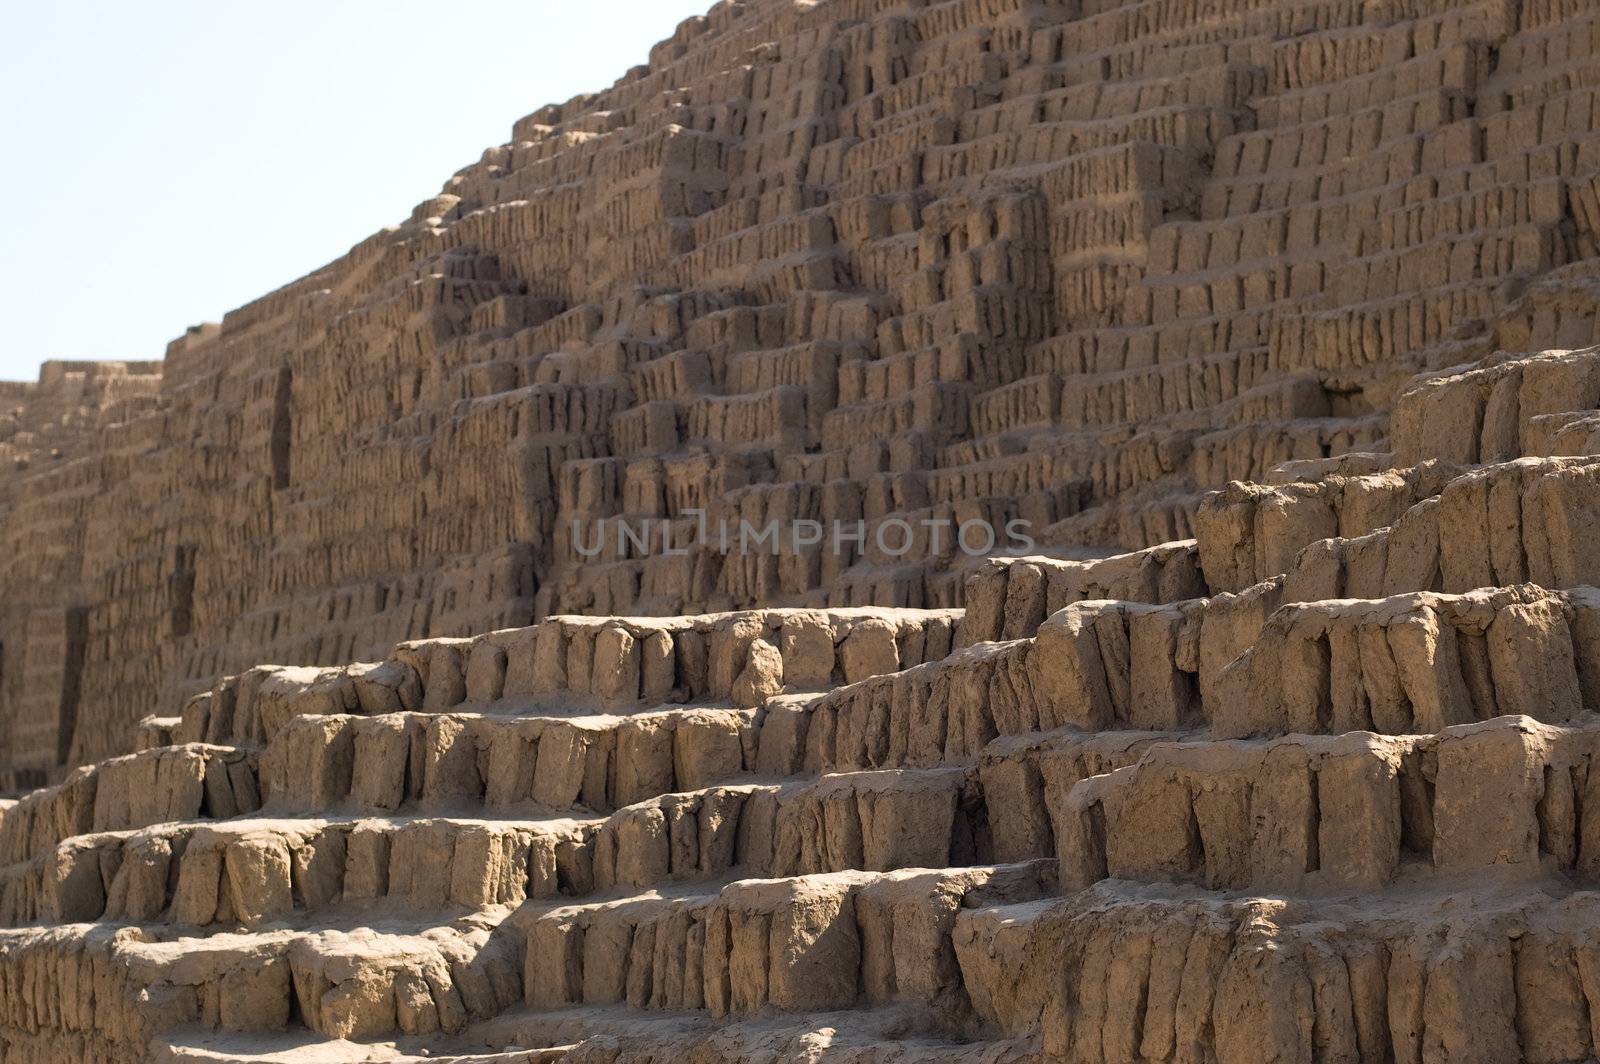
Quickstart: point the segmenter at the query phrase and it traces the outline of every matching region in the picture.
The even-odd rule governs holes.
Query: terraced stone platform
[[[285,1062],[1045,1064],[1570,1064],[1600,1057],[1600,10],[1583,0],[752,0],[714,6],[609,89],[539,110],[401,223],[328,266],[174,342],[162,364],[50,368],[0,422],[0,755],[0,1062]],[[730,551],[692,532],[737,524],[860,528],[853,538]],[[955,529],[1026,530],[1028,541],[968,551]]]

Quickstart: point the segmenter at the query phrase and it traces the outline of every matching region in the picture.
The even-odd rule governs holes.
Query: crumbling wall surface
[[[1592,13],[1553,2],[1177,4],[1151,30],[1152,4],[969,1],[718,3],[609,89],[537,110],[406,219],[317,271],[174,341],[162,364],[48,364],[37,385],[11,386],[1,420],[0,533],[4,540],[0,705],[10,767],[42,774],[130,749],[139,717],[259,661],[326,665],[376,655],[398,639],[474,633],[554,613],[679,614],[761,606],[961,606],[968,558],[944,524],[1024,522],[1039,550],[1139,550],[1195,535],[1204,493],[1234,480],[1268,481],[1276,465],[1393,452],[1395,468],[1585,451],[1596,384],[1577,355],[1507,364],[1543,349],[1591,344],[1596,161],[1586,77]],[[869,527],[834,550],[793,542],[732,557],[711,543],[667,556],[619,534],[776,522]],[[78,707],[41,731],[39,694],[19,688],[56,610],[82,613],[82,645],[56,639],[51,669],[78,671]],[[1288,568],[1300,532],[1272,530],[1261,557],[1213,586],[1230,592]],[[897,520],[916,530],[912,551],[886,550],[901,537]],[[1347,535],[1331,516],[1305,532]]]
[[[403,221],[319,270],[173,342],[162,364],[50,364],[37,382],[0,390],[0,785],[19,796],[0,803],[0,1062],[288,1060],[1013,1062],[1579,1062],[1600,1053],[1600,551],[1600,12],[1584,0],[746,0],[690,20],[612,87],[534,112]]]

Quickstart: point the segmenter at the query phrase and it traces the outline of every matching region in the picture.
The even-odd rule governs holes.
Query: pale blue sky
[[[459,0],[425,3],[414,0],[165,0],[58,3],[0,0],[7,41],[0,62],[0,263],[0,379],[32,379],[46,358],[154,359],[189,325],[211,319],[328,261],[383,225],[397,223],[486,147],[507,141],[513,121],[541,106],[611,84],[688,16],[704,12],[712,0]]]

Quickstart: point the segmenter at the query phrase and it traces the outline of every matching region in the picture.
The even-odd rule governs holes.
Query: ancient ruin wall
[[[1600,1051],[1600,728],[1600,347],[1600,14],[1588,0],[757,0],[713,7],[608,91],[537,111],[402,223],[321,270],[174,342],[161,365],[48,365],[39,383],[5,388],[0,511],[0,759],[14,787],[53,781],[0,809],[0,1062],[459,1059],[498,1064],[843,1059],[865,1062],[1574,1062]],[[867,523],[864,541],[767,553],[584,547],[597,521]],[[890,521],[1027,522],[1032,554],[971,559],[945,538],[897,555],[870,532]]]
[[[257,660],[324,665],[374,655],[399,639],[487,630],[555,612],[679,613],[765,604],[959,605],[960,558],[825,557],[584,560],[570,542],[573,519],[676,517],[693,508],[750,519],[1026,518],[1044,546],[1136,548],[1189,535],[1199,493],[1283,462],[1384,447],[1396,387],[1413,373],[1494,350],[1588,343],[1588,317],[1512,313],[1528,283],[1594,252],[1593,168],[1581,26],[1569,53],[1547,54],[1580,12],[1541,2],[891,3],[727,3],[690,22],[611,89],[535,112],[398,227],[373,236],[334,263],[173,342],[163,366],[159,401],[116,405],[63,460],[4,473],[0,721],[11,766],[42,771],[127,750],[136,719]],[[76,689],[79,712],[50,711],[42,686]]]

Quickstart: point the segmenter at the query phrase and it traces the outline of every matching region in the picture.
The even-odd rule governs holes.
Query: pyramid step
[[[277,735],[262,756],[264,797],[273,809],[302,812],[347,809],[393,811],[412,804],[431,809],[480,804],[498,811],[530,805],[559,812],[579,805],[605,811],[659,794],[706,786],[738,775],[755,764],[754,709],[669,708],[621,716],[511,717],[478,713],[335,715],[296,718]]]
[[[1054,883],[1044,863],[953,870],[839,873],[782,879],[737,881],[711,893],[653,893],[610,901],[520,910],[515,919],[527,933],[525,984],[529,1005],[540,1008],[625,1003],[636,1009],[704,1009],[714,1018],[763,1010],[801,1011],[899,1003],[965,1008],[965,998],[948,936],[962,907],[1041,897]]]
[[[982,641],[1024,638],[1034,635],[1045,618],[1074,602],[1089,600],[1115,600],[1139,603],[1166,604],[1204,596],[1208,592],[1199,567],[1198,544],[1193,540],[1181,540],[1135,551],[1082,561],[1044,557],[988,559],[974,568],[965,585],[965,612],[956,642],[959,647]]]
[[[124,1052],[141,1051],[155,1036],[180,1029],[277,1033],[297,1022],[316,1034],[352,1040],[458,1032],[473,1021],[489,1018],[522,1000],[521,974],[516,942],[496,929],[507,910],[491,908],[453,925],[380,921],[376,928],[279,930],[194,937],[163,931],[92,924],[0,931],[0,975],[9,989],[7,1027],[45,1039],[76,1037],[103,1039]]]
[[[1417,377],[1394,403],[1394,449],[1398,460],[1409,465],[1435,458],[1462,464],[1498,462],[1528,456],[1546,456],[1574,453],[1560,449],[1573,412],[1593,413],[1600,405],[1600,347],[1574,351],[1553,351],[1519,357],[1497,354],[1474,365],[1460,366]],[[1588,435],[1571,441],[1582,444]]]
[[[1057,828],[1070,787],[1080,780],[1133,764],[1150,744],[1193,739],[1185,733],[1136,731],[1091,733],[1070,729],[999,737],[988,744],[979,757],[954,764],[848,771],[781,782],[753,782],[660,796],[615,812],[599,828],[593,841],[595,890],[713,879],[734,872],[759,876],[789,876],[851,871],[888,871],[906,867],[962,867],[994,861],[1011,862],[1056,856]]]
[[[31,792],[0,813],[0,864],[11,865],[38,857],[69,837],[97,832],[116,831],[204,817],[226,817],[252,812],[260,806],[257,758],[253,752],[230,747],[193,743],[187,745],[150,749],[74,770],[63,783]]]
[[[1195,515],[1196,538],[1207,583],[1216,591],[1237,592],[1259,582],[1291,571],[1301,548],[1326,537],[1362,535],[1395,522],[1413,505],[1438,494],[1449,480],[1463,471],[1460,467],[1432,465],[1351,478],[1335,475],[1313,482],[1267,485],[1236,483],[1206,496]]]
[[[823,611],[771,609],[680,618],[556,617],[527,628],[502,630],[470,639],[433,639],[400,644],[387,661],[329,668],[260,666],[188,700],[176,737],[182,741],[264,745],[295,719],[333,714],[502,710],[526,715],[549,707],[563,712],[626,713],[670,703],[706,702],[753,706],[778,686],[817,688],[943,656],[961,611],[836,609]]]
[[[1034,736],[1060,729],[1174,732],[1204,725],[1192,679],[1183,680],[1184,645],[1160,638],[1182,625],[1186,614],[1202,610],[1204,599],[1177,606],[1089,603],[1068,607],[1045,624],[1036,638],[974,644],[942,661],[844,687],[810,702],[769,705],[760,737],[762,760],[818,772],[960,763],[979,757],[994,738],[1008,736]],[[1114,702],[1106,681],[1107,672],[1095,626],[1107,628],[1107,652],[1127,657],[1126,617],[1148,618],[1138,631],[1139,647],[1176,677],[1176,686],[1158,687],[1154,671],[1141,678],[1136,695],[1124,679]]]
[[[594,822],[568,819],[518,820],[428,817],[356,819],[242,819],[216,823],[174,823],[136,831],[82,835],[63,842],[50,853],[6,869],[0,877],[0,907],[8,923],[109,921],[158,922],[213,928],[301,922],[327,908],[382,903],[395,912],[427,912],[453,907],[472,909],[589,888]]]
[[[1137,1059],[1259,1060],[1274,1059],[1446,1060],[1490,1064],[1518,1059],[1581,1060],[1592,1057],[1591,1022],[1600,1012],[1593,984],[1579,977],[1597,960],[1593,934],[1600,921],[1600,894],[1523,882],[1478,890],[1464,906],[1458,884],[1427,891],[1313,902],[1214,894],[1195,887],[1105,883],[1065,899],[962,912],[952,935],[965,983],[978,1013],[1007,1035],[1039,1038],[1046,1056],[1104,1064]]]
[[[1600,572],[1575,529],[1583,527],[1584,516],[1596,503],[1600,460],[1569,458],[1527,458],[1480,467],[1449,480],[1435,498],[1425,498],[1394,518],[1390,524],[1365,534],[1308,541],[1285,572],[1284,593],[1289,602],[1329,598],[1367,598],[1438,589],[1454,592],[1533,581],[1550,588],[1576,587],[1600,581]],[[1298,538],[1316,534],[1315,526],[1299,525]]]
[[[1337,736],[1294,736],[1268,741],[1158,743],[1147,746],[1137,763],[1077,782],[1055,808],[1062,885],[1083,888],[1103,879],[1195,882],[1211,888],[1321,893],[1380,889],[1402,876],[1453,876],[1489,870],[1526,876],[1553,868],[1583,874],[1600,864],[1600,847],[1583,815],[1589,770],[1600,736],[1595,724],[1549,727],[1525,717],[1504,717],[1424,736],[1379,736],[1359,731]]]
[[[1345,559],[1348,578],[1369,585],[1378,580],[1393,593],[1434,589],[1441,579],[1445,590],[1465,590],[1495,582],[1497,568],[1506,570],[1501,582],[1520,582],[1514,573],[1527,574],[1531,567],[1556,586],[1571,573],[1588,571],[1564,536],[1551,539],[1527,559],[1510,560],[1505,547],[1527,539],[1520,513],[1505,512],[1514,498],[1549,507],[1558,529],[1591,502],[1594,457],[1525,458],[1474,469],[1433,461],[1417,467],[1363,476],[1332,475],[1314,480],[1274,485],[1235,484],[1206,496],[1194,517],[1202,569],[1214,590],[1237,592],[1260,581],[1306,568],[1303,549],[1320,543],[1315,561],[1330,554]],[[1387,565],[1388,543],[1400,537],[1409,556]],[[1439,529],[1444,521],[1472,535],[1439,543]],[[1488,493],[1495,494],[1496,521],[1511,519],[1504,529],[1487,525]]]
[[[1386,733],[1428,732],[1508,714],[1524,714],[1545,723],[1565,723],[1600,705],[1600,590],[1584,587],[1548,592],[1532,584],[1501,589],[1485,588],[1459,595],[1424,593],[1369,600],[1340,600],[1290,604],[1276,609],[1250,637],[1241,654],[1217,672],[1213,687],[1203,690],[1213,734],[1222,737],[1371,730]]]
[[[182,924],[255,926],[332,906],[384,899],[413,910],[512,903],[528,898],[650,884],[658,880],[718,878],[739,867],[758,876],[973,865],[989,859],[996,845],[977,768],[966,766],[844,773],[781,784],[741,784],[668,794],[626,807],[606,819],[529,819],[527,810],[512,813],[517,819],[419,815],[241,818],[218,822],[173,822],[142,830],[82,834],[7,870],[0,880],[0,902],[13,924],[37,920],[160,919]],[[986,772],[1039,757],[1037,749],[989,755]],[[1016,854],[1033,858],[1055,852],[1043,844]]]
[[[988,863],[992,850],[983,798],[974,766],[847,773],[788,783],[717,787],[690,793],[666,795],[617,811],[600,826],[594,841],[594,886],[602,891],[618,887],[640,888],[677,881],[723,877],[736,868],[748,876],[781,877],[859,870],[886,871],[907,867],[956,867]]]
[[[943,660],[843,687],[809,701],[772,702],[761,722],[758,763],[814,772],[953,763],[976,757],[995,736],[1027,735],[1056,729],[1178,731],[1206,728],[1219,738],[1364,730],[1407,735],[1516,712],[1558,724],[1600,702],[1596,591],[1586,587],[1551,593],[1529,586],[1447,595],[1424,593],[1376,599],[1282,604],[1282,581],[1258,585],[1242,593],[1161,605],[1109,601],[1072,604],[1053,615],[1034,638],[975,644]]]
[[[1242,593],[1162,607],[1120,603],[1086,603],[1068,607],[1051,618],[1033,641],[993,645],[1009,667],[1010,688],[989,687],[992,718],[1000,732],[1023,731],[1048,710],[1081,728],[1206,726],[1215,738],[1370,730],[1386,734],[1423,733],[1518,712],[1549,723],[1566,722],[1600,699],[1600,664],[1596,664],[1595,591],[1586,587],[1551,593],[1531,585],[1450,595],[1427,592],[1370,600],[1338,600],[1282,604],[1281,582],[1264,583]]]
[[[312,1031],[343,1038],[372,1039],[396,1033],[419,1035],[460,1032],[471,1021],[492,1017],[520,1000],[522,990],[515,937],[496,934],[493,926],[481,926],[449,934],[401,935],[378,933],[362,928],[351,932],[335,931],[299,938],[289,952],[295,1003],[302,1021]]]

